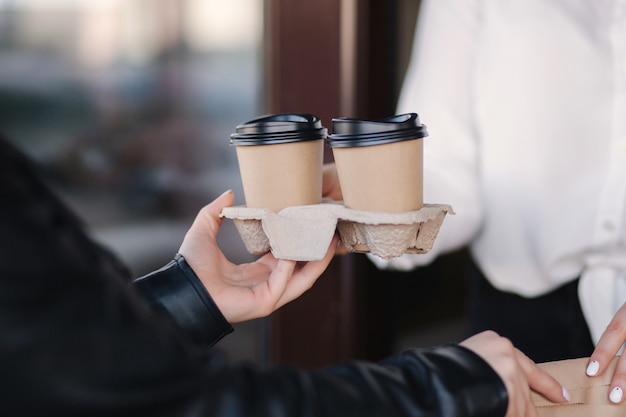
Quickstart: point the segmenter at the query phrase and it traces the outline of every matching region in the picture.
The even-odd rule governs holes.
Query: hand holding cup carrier
[[[453,212],[449,205],[423,203],[423,166],[422,139],[429,134],[415,112],[375,120],[340,118],[332,119],[332,134],[328,135],[319,118],[310,114],[280,114],[265,116],[238,126],[231,136],[231,145],[236,147],[246,206],[224,208],[221,216],[233,219],[248,251],[259,254],[271,250],[275,256],[298,260],[312,260],[323,254],[335,231],[339,231],[342,242],[350,252],[370,252],[385,258],[399,256],[405,253],[425,253],[430,249],[445,215]],[[332,149],[343,198],[342,202],[322,198],[323,144]],[[296,245],[300,250],[289,250]]]

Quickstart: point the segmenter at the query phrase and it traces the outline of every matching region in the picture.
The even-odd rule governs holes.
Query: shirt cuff
[[[185,331],[196,343],[206,349],[210,348],[226,335],[233,331],[233,327],[228,323],[195,273],[187,263],[182,255],[177,254],[176,258],[160,269],[134,280],[134,286],[152,308],[157,311],[165,311],[181,329]]]

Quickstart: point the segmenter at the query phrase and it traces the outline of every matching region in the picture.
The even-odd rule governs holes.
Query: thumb
[[[223,193],[210,203],[209,203],[207,207],[210,212],[218,217],[223,208],[233,206],[234,204],[234,191],[229,189]]]
[[[234,203],[234,192],[231,190],[227,190],[210,203],[204,207],[201,211],[201,217],[204,221],[208,221],[212,229],[216,232],[224,219],[220,217],[221,211],[226,207],[231,207]]]
[[[227,190],[210,203],[206,205],[201,209],[193,222],[191,227],[188,231],[183,246],[188,238],[208,235],[208,237],[214,239],[217,235],[223,220],[220,216],[221,211],[226,207],[232,206],[234,203],[234,194],[232,190]]]

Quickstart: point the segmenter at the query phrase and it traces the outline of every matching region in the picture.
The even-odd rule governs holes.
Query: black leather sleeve
[[[177,254],[175,259],[162,268],[134,281],[135,288],[155,311],[163,311],[200,346],[205,349],[209,348],[226,335],[232,332],[233,328],[225,319],[195,273],[187,263],[182,255]]]
[[[194,342],[194,338],[206,346],[227,330],[220,316],[212,313],[214,307],[195,287],[180,260],[155,275],[160,278],[139,290],[132,285],[128,272],[111,253],[90,239],[75,216],[46,188],[23,157],[0,139],[0,188],[3,198],[0,215],[0,416],[233,417],[374,417],[434,416],[449,417],[503,417],[507,407],[507,395],[502,381],[480,357],[457,345],[409,351],[379,363],[353,361],[312,372],[278,366],[263,367],[248,363],[230,363],[221,356],[217,346],[206,351]],[[146,303],[146,294],[158,303],[156,311]],[[169,289],[177,294],[177,298],[168,299]],[[182,308],[188,298],[191,313]]]
[[[216,410],[228,408],[221,401],[231,402],[234,397],[239,397],[242,404],[249,403],[248,397],[256,397],[259,389],[268,399],[263,402],[267,410],[256,414],[261,408],[258,403],[243,416],[269,415],[270,410],[282,410],[284,415],[297,416],[304,405],[318,411],[311,416],[331,416],[340,410],[342,416],[388,415],[393,416],[502,416],[506,413],[507,397],[503,385],[493,370],[479,357],[472,352],[458,345],[451,345],[408,351],[376,364],[359,361],[334,366],[319,372],[308,373],[286,368],[261,371],[251,368],[238,370],[246,375],[246,385],[255,382],[259,385],[249,391],[236,392],[230,387],[221,383],[213,391],[217,403],[208,402],[207,415],[220,415]],[[165,312],[203,348],[208,348],[232,330],[195,274],[180,254],[175,259],[161,269],[135,281],[135,286],[154,310]],[[263,387],[265,377],[277,388]],[[234,374],[225,378],[241,386]],[[349,408],[343,408],[346,401],[350,402]]]
[[[507,407],[507,396],[503,384],[491,368],[480,358],[470,351],[458,345],[448,345],[434,348],[410,350],[380,363],[356,361],[339,364],[314,372],[307,372],[288,367],[276,367],[262,369],[246,366],[214,370],[222,375],[211,388],[212,399],[205,404],[204,416],[218,416],[221,411],[230,409],[233,417],[245,416],[370,417],[392,416],[397,417],[501,417],[505,415]]]

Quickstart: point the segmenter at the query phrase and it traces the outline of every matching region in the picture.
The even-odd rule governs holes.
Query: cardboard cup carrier
[[[379,120],[333,119],[333,134],[328,136],[317,117],[309,114],[282,114],[265,116],[238,126],[230,141],[237,150],[246,206],[225,207],[220,216],[232,219],[248,251],[254,254],[262,254],[270,251],[278,258],[302,261],[322,259],[335,233],[339,233],[342,243],[349,252],[370,253],[387,259],[407,253],[425,253],[430,250],[445,215],[455,213],[448,204],[424,204],[422,200],[422,138],[427,136],[426,127],[420,123],[417,114],[410,113]],[[343,203],[321,198],[324,139],[333,152],[344,199]]]

